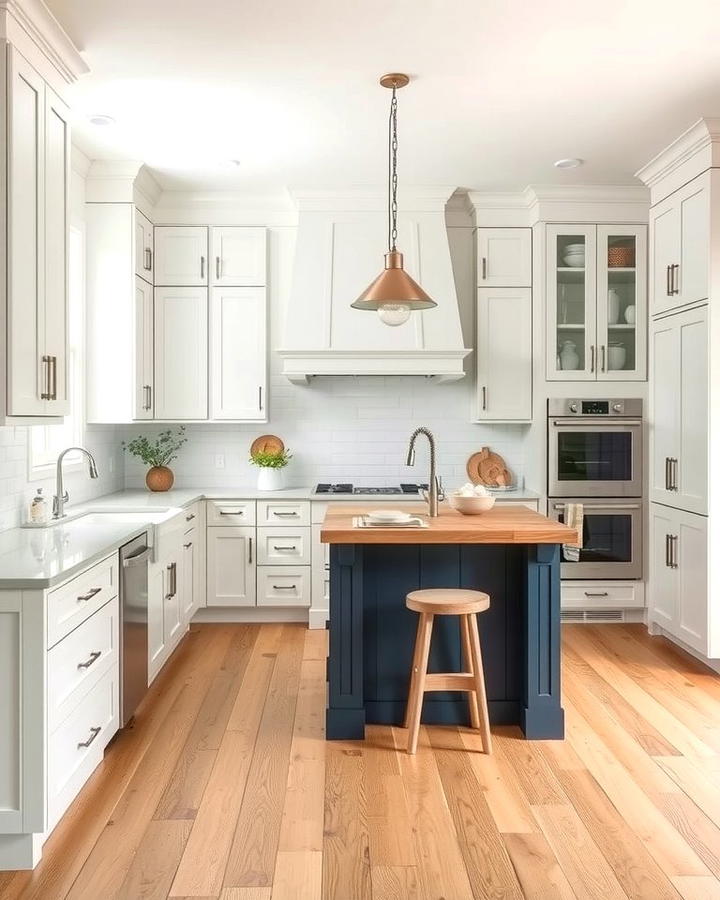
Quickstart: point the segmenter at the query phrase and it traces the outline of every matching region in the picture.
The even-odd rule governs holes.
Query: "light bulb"
[[[408,321],[411,311],[410,307],[406,304],[398,303],[380,305],[377,311],[380,319],[385,324],[389,326],[398,326],[403,324]]]

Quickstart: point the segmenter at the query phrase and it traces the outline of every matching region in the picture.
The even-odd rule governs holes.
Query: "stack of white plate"
[[[418,523],[418,517],[403,511],[390,509],[381,509],[369,511],[364,517],[367,524],[378,526],[400,526],[414,524]]]

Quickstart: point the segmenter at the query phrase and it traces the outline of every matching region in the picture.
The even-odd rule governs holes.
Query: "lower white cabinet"
[[[264,565],[279,566],[284,565],[309,566],[311,559],[311,533],[309,527],[294,528],[290,527],[259,527],[257,531],[258,565]]]
[[[720,629],[711,606],[708,585],[708,523],[706,517],[651,502],[650,515],[650,559],[649,614],[650,621],[655,623],[687,645],[705,656],[712,657],[720,655]]]
[[[256,529],[253,527],[232,525],[223,527],[210,526],[207,530],[207,606],[228,606],[247,607],[256,606]]]
[[[186,532],[183,537],[182,568],[182,590],[181,594],[182,602],[182,618],[185,623],[189,623],[198,609],[204,604],[204,593],[202,581],[202,546],[200,542],[200,528],[194,527]]]
[[[198,287],[155,288],[154,307],[155,359],[154,372],[155,391],[154,414],[156,419],[183,420],[208,419],[208,343],[207,288]]]
[[[272,607],[309,607],[311,600],[311,570],[309,566],[260,566],[257,570],[257,607],[267,606]]]
[[[532,417],[532,293],[530,288],[479,288],[477,303],[477,376],[476,419],[480,421],[530,421]]]

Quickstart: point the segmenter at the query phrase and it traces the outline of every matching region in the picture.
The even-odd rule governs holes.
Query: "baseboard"
[[[687,644],[665,629],[656,622],[648,622],[648,630],[651,635],[659,635],[664,637],[679,648],[705,665],[712,670],[720,674],[720,660],[709,658]]]
[[[45,838],[45,834],[8,834],[0,835],[0,871],[9,871],[34,869],[40,861],[42,854],[42,848]]]
[[[213,623],[272,623],[283,622],[292,623],[299,622],[308,623],[308,608],[291,608],[265,607],[261,608],[253,607],[249,608],[229,607],[206,607],[198,609],[192,620],[192,624]]]

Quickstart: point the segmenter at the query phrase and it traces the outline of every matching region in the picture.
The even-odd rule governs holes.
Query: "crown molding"
[[[707,151],[706,158],[700,161],[701,171],[712,166],[720,165],[720,118],[702,118],[697,121],[640,169],[635,174],[643,183],[652,188],[660,181],[666,178],[695,157]]]
[[[162,189],[151,170],[146,165],[142,165],[138,171],[134,183],[134,188],[136,193],[141,195],[147,206],[154,207],[159,201],[162,194]]]
[[[27,52],[23,45],[29,40],[43,55],[52,66],[65,84],[70,85],[89,72],[90,68],[77,48],[58,21],[40,0],[0,0],[0,36]]]
[[[358,212],[387,210],[388,201],[387,188],[376,186],[358,186],[335,189],[290,189],[290,195],[299,211],[349,211]],[[405,186],[400,189],[400,206],[403,211],[435,211],[444,210],[456,190],[455,186]]]

